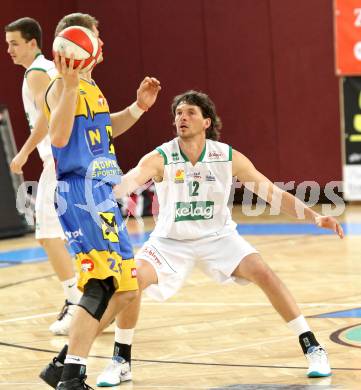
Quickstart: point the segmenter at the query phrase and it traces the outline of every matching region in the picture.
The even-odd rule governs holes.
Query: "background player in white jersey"
[[[220,123],[214,105],[207,95],[194,91],[189,91],[174,98],[172,109],[178,137],[156,149],[142,158],[137,167],[124,176],[117,195],[124,196],[152,178],[155,182],[160,209],[157,223],[149,239],[136,255],[139,288],[158,300],[164,300],[175,294],[181,287],[193,267],[197,265],[210,277],[219,282],[230,280],[240,283],[253,282],[261,288],[277,311],[297,336],[309,363],[308,377],[330,376],[331,372],[326,353],[319,344],[289,291],[279,278],[267,265],[256,250],[238,234],[227,205],[232,184],[232,177],[236,176],[247,187],[270,203],[281,198],[281,210],[290,215],[297,217],[297,210],[303,212],[307,220],[321,227],[333,230],[342,238],[343,234],[341,226],[334,218],[320,215],[312,210],[292,195],[279,189],[257,170],[248,158],[228,145],[218,142]],[[114,386],[131,378],[130,368],[132,339],[140,308],[140,294],[117,318],[113,361],[97,378],[97,386]],[[265,183],[269,188],[265,197]]]
[[[10,167],[14,173],[22,174],[22,169],[32,151],[37,148],[44,167],[39,181],[36,198],[36,231],[35,236],[44,249],[63,287],[66,300],[63,308],[57,320],[48,328],[55,334],[67,335],[75,306],[81,297],[81,293],[77,288],[77,282],[71,257],[65,245],[65,237],[54,206],[54,195],[56,183],[55,169],[46,119],[43,113],[44,96],[51,78],[56,75],[57,71],[53,62],[46,59],[41,52],[42,42],[42,32],[39,23],[31,18],[25,17],[8,24],[5,28],[8,51],[14,63],[23,66],[26,70],[22,90],[23,103],[31,132],[29,136],[19,152],[12,161]]]

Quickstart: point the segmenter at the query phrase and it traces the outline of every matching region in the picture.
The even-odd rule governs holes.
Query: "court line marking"
[[[186,389],[190,390],[195,389],[193,390],[203,389],[210,390],[212,387],[216,390],[217,388],[224,389],[226,389],[223,387],[228,385],[221,385],[221,387],[215,387],[211,385],[213,387],[208,386],[196,386],[198,387],[190,386],[179,386],[157,385],[135,385],[133,384],[130,388],[129,386],[125,387],[126,385],[122,384],[122,387],[124,387],[124,390],[129,389],[161,389],[159,388],[166,389]],[[0,387],[12,385],[22,385],[26,386],[31,385],[35,386],[44,385],[44,389],[46,385],[44,382],[0,382]]]
[[[217,307],[231,306],[238,307],[271,307],[271,303],[237,303],[217,302],[213,303],[201,302],[169,302],[171,303],[163,302],[143,302],[142,306],[165,306],[170,307],[187,306],[191,307],[194,306]],[[356,307],[359,305],[356,303],[298,303],[298,306],[306,308],[313,307],[327,307],[331,306],[342,307]],[[50,313],[43,313],[35,315],[30,316],[18,317],[13,318],[4,320],[0,320],[0,324],[2,324],[39,318],[44,318],[56,315],[59,313],[57,312],[52,312]]]
[[[4,285],[0,285],[0,289],[3,289],[11,287],[17,287],[18,285],[26,283],[31,282],[38,280],[44,279],[57,275],[54,273],[50,274],[47,274],[42,276],[34,277],[32,278],[19,281],[18,281]]]
[[[195,362],[174,361],[170,360],[165,361],[149,360],[147,363],[145,359],[134,359],[134,361],[143,362],[135,366],[140,367],[147,366],[157,364],[186,364],[224,366],[234,366],[256,368],[297,369],[301,369],[305,370],[308,368],[304,366],[290,366],[268,365],[253,365],[241,364],[237,365],[217,363]],[[177,358],[182,360],[187,359],[202,357],[206,357],[214,354],[218,354],[228,352],[249,348],[256,347],[268,344],[278,343],[280,338],[275,338],[270,340],[244,345],[240,345],[235,347],[216,350],[182,356]],[[337,367],[332,367],[332,371],[359,371],[361,368]],[[294,339],[296,337],[293,335],[285,337],[283,337],[282,341]],[[329,334],[329,330],[316,332],[318,335],[323,334]],[[178,357],[172,355],[176,358]]]
[[[190,390],[195,389],[193,390],[203,389],[210,390],[212,387],[208,386],[196,386],[198,387],[190,386],[178,386],[156,385],[153,386],[149,385],[134,385],[134,384],[130,387],[126,387],[125,388],[123,383],[122,386],[124,390],[129,389],[163,389],[186,389]],[[22,385],[26,386],[31,385],[35,386],[44,385],[44,389],[46,385],[44,382],[0,382],[0,387],[12,385]],[[222,387],[214,387],[212,384],[213,388],[215,389],[219,388],[221,389],[225,389],[224,386],[228,386],[226,385],[221,385]]]
[[[58,312],[54,312],[52,313],[46,313],[29,316],[23,317],[19,317],[6,320],[1,320],[0,323],[1,324],[15,322],[19,321],[23,321],[31,319],[40,318],[44,318],[52,316],[57,315],[60,313]]]
[[[271,303],[255,302],[256,303],[248,302],[250,303],[241,302],[243,303],[231,302],[172,302],[153,302],[143,301],[142,306],[146,305],[149,306],[165,305],[170,306],[205,306],[218,307],[227,306],[246,307],[250,307],[254,306],[261,307],[272,307]],[[334,306],[349,307],[353,307],[359,305],[358,303],[332,303],[334,302],[328,303],[323,302],[321,303],[298,303],[298,306],[307,307],[323,307]]]
[[[225,390],[229,388],[229,385],[208,385],[210,386],[200,385],[195,387],[193,386],[189,386],[185,385],[181,386],[177,385],[178,386],[166,385],[138,385],[132,384],[130,387],[123,382],[121,386],[124,387],[124,390],[137,389],[177,389],[198,390],[202,389],[209,390],[214,389],[214,390],[218,389]],[[4,386],[15,385],[30,385],[37,386],[42,385],[46,386],[44,382],[1,382],[0,387]],[[288,388],[284,387],[285,390]],[[237,389],[237,387],[234,388]]]
[[[289,369],[300,369],[304,370],[307,368],[304,366],[294,366],[272,365],[246,364],[225,363],[203,362],[191,362],[176,360],[140,359],[135,358],[131,361],[136,362],[144,363],[135,365],[138,367],[155,364],[171,364],[194,365],[212,366],[225,367],[233,367],[256,368],[266,368]],[[17,344],[12,344],[0,341],[0,346],[3,346],[12,348],[23,349],[41,352],[56,354],[58,351],[34,347],[25,346]],[[361,368],[337,367],[333,367],[332,370],[345,371],[360,371]],[[109,356],[91,355],[87,358],[95,358],[107,360],[111,360]],[[267,342],[259,343],[261,344],[279,342],[279,339],[274,339]],[[291,338],[294,338],[294,336],[288,336],[290,337],[283,338],[283,340]],[[90,375],[96,375],[98,372],[94,372]],[[240,348],[248,347],[246,346],[241,346]],[[219,351],[214,351],[215,354]],[[325,331],[321,333],[325,333]]]
[[[140,385],[132,383],[129,385],[123,382],[121,386],[124,387],[124,390],[131,389],[179,389],[196,390],[203,389],[208,390],[215,389],[213,390],[221,389],[219,390],[233,389],[237,390],[238,386],[247,386],[251,385],[256,386],[261,386],[264,384],[246,384],[230,385],[224,384],[226,385],[199,385],[195,386],[179,385],[175,386],[169,385]],[[0,386],[19,385],[45,385],[45,382],[0,382]],[[326,385],[323,383],[316,383],[316,382],[311,385],[306,384],[302,385],[297,385],[301,388],[308,388],[312,389],[316,386],[325,387]],[[291,389],[293,385],[292,384],[286,385],[286,384],[278,388],[281,389],[287,390],[287,388]],[[327,385],[327,390],[328,389],[338,389],[338,386]],[[273,384],[264,383],[266,384],[268,390],[272,388],[268,387]],[[275,386],[280,386],[279,384]],[[238,388],[241,389],[241,387]]]

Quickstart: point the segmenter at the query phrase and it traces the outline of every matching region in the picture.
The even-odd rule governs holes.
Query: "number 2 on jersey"
[[[190,196],[197,196],[199,195],[198,190],[200,185],[198,181],[191,181],[188,183],[189,195]]]

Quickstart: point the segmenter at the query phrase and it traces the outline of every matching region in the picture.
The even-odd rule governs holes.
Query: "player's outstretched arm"
[[[53,145],[60,148],[66,146],[70,138],[73,126],[76,106],[78,95],[78,89],[80,78],[79,72],[83,64],[84,59],[76,69],[74,69],[74,56],[72,55],[68,66],[64,56],[57,53],[55,55],[54,62],[59,73],[62,77],[61,79],[57,79],[51,86],[46,97],[46,103],[48,104],[51,114],[49,125],[49,134]]]
[[[159,92],[161,88],[160,83],[156,78],[147,76],[141,83],[137,91],[137,97],[136,101],[131,105],[125,109],[119,112],[111,114],[111,119],[113,131],[113,137],[118,136],[126,131],[138,121],[141,115],[151,107],[152,107],[156,100]]]
[[[22,168],[26,163],[29,156],[40,142],[44,139],[48,132],[46,119],[42,109],[44,104],[44,98],[47,87],[49,83],[49,76],[45,72],[37,70],[31,70],[26,76],[29,89],[34,99],[37,112],[37,120],[36,120],[29,136],[17,155],[11,160],[10,168],[13,173],[22,174]]]
[[[146,155],[141,159],[136,167],[132,169],[121,178],[121,183],[113,188],[113,191],[116,198],[119,199],[130,194],[150,180],[153,179],[157,181],[161,181],[163,177],[164,164],[164,160],[158,151],[153,151]]]
[[[233,175],[237,177],[244,184],[246,188],[255,193],[271,205],[275,204],[280,206],[281,211],[296,218],[300,215],[304,216],[304,218],[320,227],[332,230],[342,239],[344,236],[343,230],[340,224],[335,218],[328,216],[323,216],[314,211],[293,195],[281,189],[275,185],[266,177],[256,169],[250,160],[239,152],[234,150],[232,158]]]

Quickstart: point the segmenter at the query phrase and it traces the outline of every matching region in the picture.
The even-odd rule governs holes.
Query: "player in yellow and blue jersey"
[[[73,69],[74,59],[67,65],[61,53],[56,53],[55,62],[59,75],[50,84],[45,98],[49,129],[56,169],[58,184],[56,199],[59,217],[63,228],[75,253],[79,276],[78,286],[83,292],[83,296],[75,313],[69,334],[69,347],[65,347],[54,361],[44,369],[40,375],[48,384],[57,389],[74,390],[91,388],[85,383],[86,361],[90,348],[99,329],[99,323],[106,309],[117,312],[136,297],[138,287],[132,249],[120,212],[112,192],[112,187],[120,181],[120,172],[115,153],[112,137],[123,133],[137,121],[143,112],[149,109],[154,103],[160,88],[160,82],[156,78],[145,77],[137,91],[137,101],[119,113],[110,114],[106,99],[92,78],[90,73],[80,73],[79,68]],[[67,27],[76,25],[88,28],[98,37],[97,20],[90,15],[77,13],[65,16],[58,24],[56,35]],[[121,305],[108,305],[114,294],[117,298],[121,296]]]
[[[52,147],[59,182],[57,191],[60,220],[64,230],[76,255],[76,260],[79,273],[79,288],[83,290],[88,281],[95,278],[103,280],[110,276],[114,277],[119,291],[136,290],[135,273],[128,272],[135,268],[132,249],[128,237],[126,229],[120,229],[122,222],[118,208],[112,197],[112,186],[119,182],[121,172],[118,165],[112,140],[112,125],[107,102],[100,90],[93,80],[88,80],[81,78],[79,82],[79,86],[72,131],[66,145],[62,146],[62,142]],[[57,76],[48,87],[50,92],[55,82],[61,82],[62,76]],[[105,200],[109,200],[103,206],[91,207],[100,204]],[[49,119],[51,120],[51,109],[47,106]],[[121,275],[123,280],[118,280]]]

